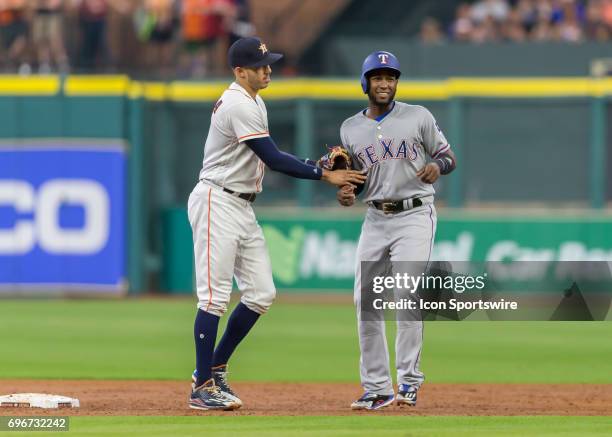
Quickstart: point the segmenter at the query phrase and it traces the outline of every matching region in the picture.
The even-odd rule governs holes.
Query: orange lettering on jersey
[[[216,112],[223,102],[221,99],[219,100],[215,103],[215,104],[213,108],[213,114],[217,113]]]

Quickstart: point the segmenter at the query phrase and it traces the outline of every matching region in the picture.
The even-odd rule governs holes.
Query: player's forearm
[[[322,170],[314,165],[311,165],[288,153],[280,151],[274,142],[271,137],[265,137],[245,141],[248,146],[271,170],[276,171],[298,178],[316,180],[320,180],[322,176]]]
[[[456,158],[454,154],[451,150],[447,150],[449,151],[439,154],[438,157],[433,161],[440,169],[440,175],[446,175],[452,172],[456,167]]]
[[[303,163],[309,165],[313,166],[317,166],[317,162],[307,158],[301,158],[283,151],[280,151],[280,153],[287,155],[290,157],[294,158]]]
[[[307,158],[296,158],[302,162],[306,163],[305,164],[313,166],[317,166],[317,162],[309,159]]]

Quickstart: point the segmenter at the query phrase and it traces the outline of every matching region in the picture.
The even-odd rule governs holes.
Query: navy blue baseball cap
[[[283,54],[274,53],[270,52],[264,43],[257,37],[249,37],[245,38],[242,38],[233,43],[228,52],[228,60],[229,64],[232,68],[239,67],[258,67],[272,64],[282,58]]]

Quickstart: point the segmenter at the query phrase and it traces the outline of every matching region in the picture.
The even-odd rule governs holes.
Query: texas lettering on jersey
[[[419,149],[423,153],[421,145],[413,141],[404,139],[397,141],[392,138],[379,140],[378,144],[372,144],[365,146],[356,145],[354,148],[354,154],[362,165],[364,169],[368,169],[379,162],[388,160],[405,159],[412,161],[416,160],[419,154]]]

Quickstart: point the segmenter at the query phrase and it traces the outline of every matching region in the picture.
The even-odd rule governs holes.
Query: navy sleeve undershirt
[[[455,169],[456,165],[455,160],[446,152],[441,154],[440,154],[434,162],[439,166],[441,175],[446,175],[450,173]]]
[[[303,179],[320,180],[322,176],[322,169],[308,163],[288,153],[279,150],[277,146],[271,137],[264,137],[252,139],[245,141],[247,145],[271,170],[280,172],[294,177]]]
[[[362,192],[365,186],[365,182],[364,184],[358,184],[356,188],[354,189],[354,193],[357,197]]]

